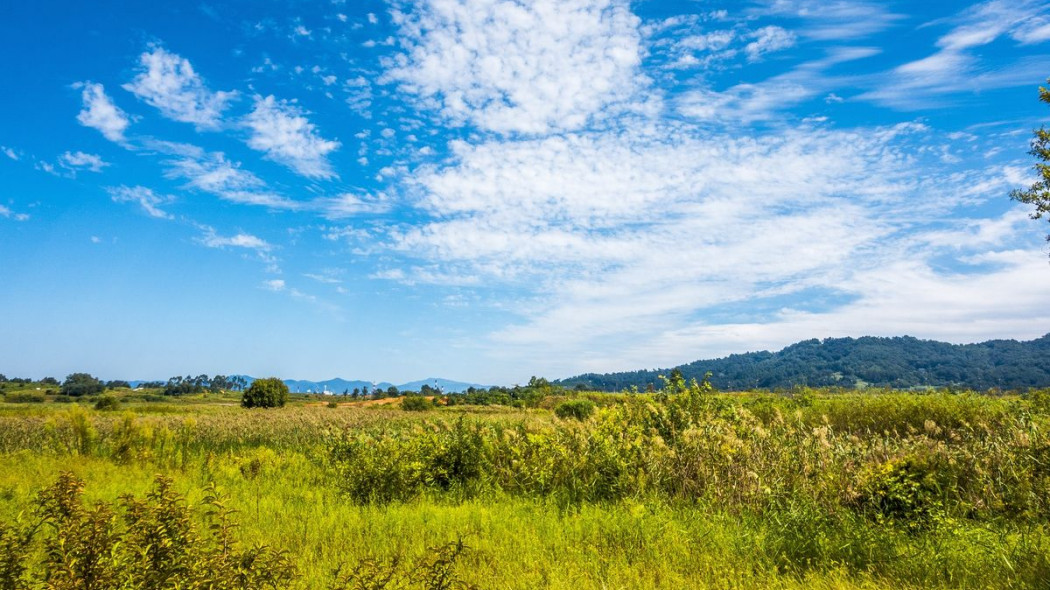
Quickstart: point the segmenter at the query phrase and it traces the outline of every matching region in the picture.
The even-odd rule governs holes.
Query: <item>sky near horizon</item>
[[[1045,224],[1007,196],[1035,180],[1027,152],[1032,130],[1050,119],[1050,108],[1038,101],[1038,87],[1050,74],[1050,2],[700,1],[536,0],[77,2],[42,0],[0,6],[0,78],[4,82],[0,159],[0,373],[37,378],[86,371],[107,379],[159,379],[192,372],[404,382],[429,376],[503,385],[576,374],[662,367],[824,337],[908,335],[960,343],[1000,338],[1030,339],[1050,332],[1050,281]]]

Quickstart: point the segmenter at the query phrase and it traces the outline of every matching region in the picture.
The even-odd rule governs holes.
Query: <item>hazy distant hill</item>
[[[321,393],[325,391],[335,394],[341,394],[345,391],[351,393],[355,389],[363,390],[367,388],[371,392],[376,386],[385,391],[393,384],[386,382],[373,383],[369,381],[335,378],[327,380],[318,381],[287,379],[283,381],[292,393]],[[470,387],[481,388],[487,388],[487,386],[438,378],[429,378],[395,386],[400,391],[418,391],[423,384],[427,384],[434,388],[438,388],[447,393],[461,393]],[[253,377],[243,376],[249,385],[254,381]]]
[[[883,387],[956,386],[983,390],[991,388],[1018,389],[1033,387],[1050,387],[1050,333],[1033,341],[997,340],[974,344],[957,345],[908,337],[883,338],[879,337],[813,339],[791,345],[778,352],[751,352],[710,360],[699,360],[679,367],[687,378],[701,379],[708,370],[712,373],[711,383],[720,390],[729,391],[757,388],[789,388],[796,385],[853,387],[866,385]],[[598,390],[616,391],[635,386],[643,390],[650,384],[661,387],[658,375],[667,375],[670,368],[605,374],[586,374],[558,381],[561,385],[572,386],[581,383]]]
[[[351,392],[355,389],[362,389],[366,388],[370,391],[376,387],[386,390],[391,384],[386,382],[380,383],[373,383],[368,381],[356,380],[347,380],[339,378],[334,378],[329,380],[321,381],[296,380],[290,379],[284,380],[284,382],[289,388],[290,392],[306,392],[317,393],[327,391],[331,393],[341,394],[345,391]]]
[[[437,388],[447,393],[461,393],[472,387],[479,389],[488,389],[489,386],[473,383],[469,383],[450,380],[439,378],[428,378],[421,380],[411,382],[398,386],[399,390],[419,391],[422,386],[426,384],[433,388]]]
[[[291,393],[321,393],[326,392],[334,394],[351,393],[355,389],[372,391],[376,386],[385,391],[393,384],[386,382],[374,383],[369,381],[334,378],[329,380],[319,381],[288,379],[284,380]],[[440,389],[446,393],[461,393],[471,387],[488,389],[488,386],[439,378],[429,378],[396,386],[399,391],[419,391],[423,384]],[[246,375],[234,375],[230,377],[242,377],[249,386],[256,378]],[[129,381],[132,388],[146,382],[141,380]]]

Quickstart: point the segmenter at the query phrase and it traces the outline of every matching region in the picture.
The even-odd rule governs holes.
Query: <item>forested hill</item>
[[[813,339],[794,344],[774,353],[766,351],[737,354],[715,360],[701,360],[678,367],[687,379],[702,379],[706,372],[712,372],[711,382],[719,390],[730,391],[760,388],[789,388],[796,385],[853,387],[868,386],[903,388],[926,386],[953,386],[984,390],[992,388],[1021,389],[1032,387],[1050,387],[1050,333],[1033,341],[997,340],[974,344],[957,345],[908,337],[878,337]],[[585,374],[557,382],[569,387],[583,384],[596,390],[617,391],[635,386],[644,391],[650,384],[657,388],[662,387],[658,375],[668,375],[670,368],[606,374]]]

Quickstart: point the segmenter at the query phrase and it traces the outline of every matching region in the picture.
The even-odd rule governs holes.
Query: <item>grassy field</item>
[[[1047,588],[1050,577],[1050,410],[1047,392],[997,397],[967,393],[849,393],[801,389],[791,394],[718,394],[687,387],[675,394],[580,394],[533,397],[527,407],[459,405],[404,412],[398,404],[334,404],[300,397],[282,409],[242,410],[235,394],[158,399],[124,390],[118,410],[96,411],[91,403],[56,403],[52,399],[0,404],[0,588],[82,588],[69,573],[93,555],[99,587],[170,588],[178,577],[195,581],[178,587],[402,588]],[[135,569],[168,572],[140,580],[127,579]],[[228,566],[231,575],[225,582],[201,581]],[[221,540],[213,526],[232,508]],[[595,412],[563,410],[566,405],[596,406]]]

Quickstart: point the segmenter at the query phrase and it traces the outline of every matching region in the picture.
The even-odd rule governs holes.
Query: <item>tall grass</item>
[[[62,469],[84,479],[85,507],[102,500],[119,513],[122,493],[147,498],[157,471],[170,478],[169,492],[200,506],[212,488],[226,490],[229,506],[239,511],[239,543],[290,549],[297,575],[288,588],[352,588],[389,578],[389,587],[425,587],[425,583],[506,588],[856,587],[1041,588],[1050,577],[1050,448],[1047,409],[1038,398],[997,398],[974,395],[881,393],[860,395],[802,391],[793,396],[723,395],[691,391],[674,395],[618,396],[601,400],[593,416],[581,420],[556,418],[557,399],[536,409],[475,412],[460,406],[418,413],[389,409],[302,407],[263,411],[202,407],[202,411],[152,415],[98,412],[82,407],[0,416],[0,519],[0,545],[18,548],[14,524]],[[40,568],[24,573],[39,582]],[[454,570],[443,570],[453,554]]]

